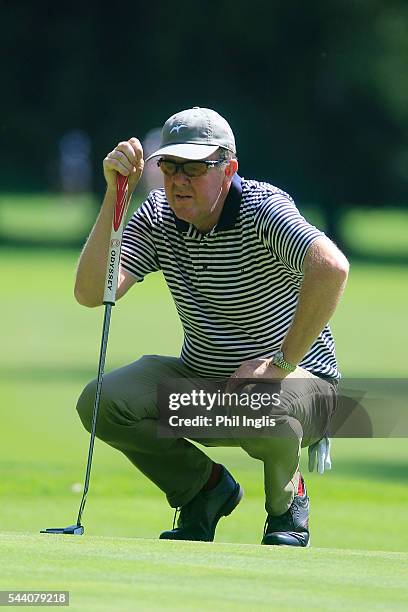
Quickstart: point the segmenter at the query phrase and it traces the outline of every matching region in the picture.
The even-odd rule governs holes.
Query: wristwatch
[[[282,351],[278,351],[273,355],[271,363],[284,370],[288,372],[294,372],[296,368],[297,367],[286,361],[284,357],[284,353]]]

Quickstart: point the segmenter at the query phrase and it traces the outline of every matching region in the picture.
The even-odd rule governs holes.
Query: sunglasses
[[[166,176],[173,176],[178,172],[180,172],[191,178],[201,176],[207,173],[208,169],[225,163],[224,159],[219,160],[189,161],[180,164],[166,159],[161,158],[157,161],[157,165]]]

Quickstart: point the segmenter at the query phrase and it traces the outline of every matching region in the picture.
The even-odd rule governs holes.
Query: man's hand
[[[140,179],[142,174],[144,165],[143,154],[143,149],[140,141],[136,138],[132,137],[127,141],[120,142],[106,157],[103,162],[104,175],[107,183],[107,191],[116,192],[116,172],[128,177],[128,184],[129,196],[131,195]]]
[[[323,474],[325,470],[331,470],[332,466],[331,458],[330,454],[331,444],[331,439],[327,437],[323,437],[321,440],[313,444],[308,447],[308,466],[309,472],[313,472],[315,468],[318,473]]]
[[[254,359],[243,362],[239,368],[233,373],[228,382],[226,390],[228,392],[233,392],[241,384],[240,379],[268,379],[281,380],[287,376],[288,372],[276,366],[271,363],[271,358],[256,358]]]

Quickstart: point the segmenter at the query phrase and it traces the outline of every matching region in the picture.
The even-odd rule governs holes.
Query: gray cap
[[[171,116],[163,126],[160,148],[145,160],[146,162],[153,157],[163,155],[170,155],[193,160],[205,159],[221,147],[225,148],[235,154],[236,152],[234,135],[227,121],[214,110],[198,107],[182,111]]]

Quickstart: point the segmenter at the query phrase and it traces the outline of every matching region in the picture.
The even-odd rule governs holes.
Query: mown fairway
[[[74,523],[80,498],[75,486],[83,481],[88,439],[75,414],[75,401],[84,384],[96,374],[103,310],[84,310],[73,301],[72,290],[76,253],[2,250],[1,255],[4,280],[2,346],[0,358],[1,405],[0,490],[0,588],[5,589],[70,589],[74,609],[242,609],[363,609],[404,609],[407,558],[408,450],[406,440],[335,440],[333,452],[334,470],[326,476],[306,475],[312,502],[312,548],[308,550],[274,550],[258,547],[264,520],[261,466],[242,452],[228,449],[212,449],[211,455],[228,466],[244,487],[246,496],[234,515],[220,523],[216,545],[159,542],[153,538],[172,523],[172,513],[159,492],[130,466],[118,452],[96,442],[91,490],[84,516],[85,537],[37,535],[41,528]],[[333,323],[343,375],[406,377],[408,274],[403,268],[354,265],[347,293]],[[113,311],[107,367],[116,367],[147,353],[177,354],[182,337],[175,310],[159,275],[155,274],[134,289]],[[391,352],[394,360],[383,361],[383,352]]]

